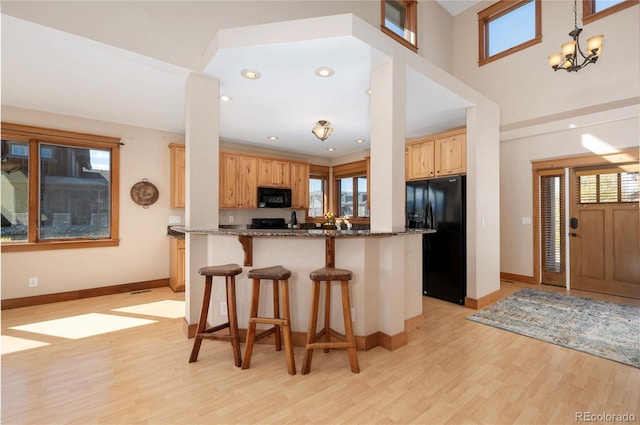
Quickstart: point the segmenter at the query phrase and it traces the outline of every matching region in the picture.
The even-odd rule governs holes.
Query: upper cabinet
[[[291,188],[291,173],[290,162],[269,158],[259,158],[258,163],[258,186],[263,187],[276,187]]]
[[[466,173],[466,129],[462,128],[444,133],[434,135],[407,143],[406,152],[406,180],[420,180],[450,175],[462,174]]]
[[[170,153],[170,165],[171,169],[170,186],[170,208],[185,208],[185,147],[183,144],[169,143]]]
[[[257,158],[255,157],[226,152],[220,154],[220,195],[219,193],[220,208],[257,208]]]
[[[291,175],[292,203],[292,209],[308,209],[309,199],[309,182],[310,168],[309,164],[292,162],[290,165]]]

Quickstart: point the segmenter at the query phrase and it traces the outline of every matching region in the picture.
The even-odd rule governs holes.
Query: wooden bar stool
[[[245,349],[244,361],[241,369],[249,369],[254,341],[275,333],[275,345],[276,351],[281,351],[281,335],[283,334],[288,373],[292,375],[296,374],[290,319],[289,294],[289,279],[291,272],[280,265],[271,267],[249,270],[247,277],[253,280],[251,306]],[[262,279],[273,281],[273,317],[262,317],[258,316],[260,289]],[[256,328],[259,323],[273,326],[256,334]],[[282,317],[280,317],[280,287],[282,291]]]
[[[206,276],[205,283],[205,289],[201,313],[193,347],[189,362],[196,362],[201,344],[203,339],[218,340],[231,342],[233,349],[234,360],[237,367],[241,366],[242,361],[240,349],[240,339],[238,327],[236,304],[235,281],[235,276],[242,272],[242,268],[236,264],[228,264],[224,265],[201,267],[198,274]],[[212,287],[212,281],[214,276],[224,276],[226,283],[227,309],[227,322],[206,329],[206,323],[210,302]],[[229,328],[229,334],[218,334],[214,332]]]
[[[349,293],[349,282],[352,277],[352,271],[330,267],[325,267],[309,273],[312,281],[312,293],[308,332],[302,369],[302,374],[309,373],[312,360],[313,350],[317,348],[323,348],[326,353],[332,348],[347,348],[352,373],[360,373],[356,350],[355,339],[352,326]],[[331,281],[340,281],[342,293],[342,302],[345,333],[344,336],[330,328]],[[324,320],[324,329],[316,333],[319,308],[320,286],[322,281],[325,281]],[[333,335],[335,341],[330,341]]]

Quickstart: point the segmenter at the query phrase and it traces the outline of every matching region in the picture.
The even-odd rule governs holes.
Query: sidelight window
[[[540,212],[542,272],[542,282],[551,284],[564,285],[564,258],[565,242],[564,193],[564,170],[555,170],[557,171],[541,172],[540,181]]]

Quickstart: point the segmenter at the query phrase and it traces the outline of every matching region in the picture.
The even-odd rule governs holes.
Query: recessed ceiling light
[[[253,79],[251,80],[259,79],[261,76],[261,74],[257,71],[249,69],[245,69],[241,71],[241,75],[248,79]]]
[[[370,88],[369,88],[365,90],[365,94],[370,95],[371,95],[372,91]]]
[[[276,136],[268,136],[267,139],[270,140],[276,140],[279,138]]]
[[[355,143],[363,143],[366,141],[363,139],[357,139],[356,138]]]
[[[330,147],[326,149],[331,152],[336,150],[337,149],[333,147]]]
[[[332,68],[328,67],[320,67],[315,70],[316,75],[320,76],[321,77],[329,77],[333,75],[334,74],[334,70]]]
[[[219,100],[226,101],[224,102],[229,101],[231,100],[231,97],[226,95],[221,95]]]

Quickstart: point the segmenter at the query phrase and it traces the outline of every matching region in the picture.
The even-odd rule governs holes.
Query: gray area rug
[[[640,307],[615,303],[539,290],[525,288],[468,317],[470,320],[555,344],[584,352],[640,368]]]

